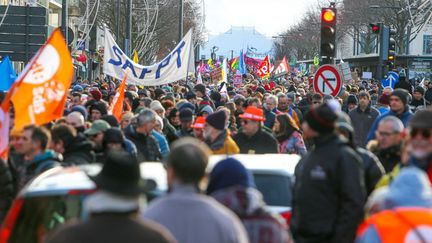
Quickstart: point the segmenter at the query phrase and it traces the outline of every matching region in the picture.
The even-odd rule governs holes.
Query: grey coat
[[[152,220],[166,227],[173,235],[179,243],[244,243],[248,242],[247,234],[242,224],[235,214],[210,197],[199,194],[193,186],[177,184],[173,186],[171,193],[166,196],[158,199],[151,203],[147,209],[143,214],[143,218]]]
[[[376,108],[372,107],[370,105],[365,109],[367,110],[363,111],[358,107],[355,109],[349,112],[349,115],[351,119],[354,130],[354,139],[355,145],[364,148],[366,147],[368,133],[373,124],[375,120],[380,114],[380,113]]]

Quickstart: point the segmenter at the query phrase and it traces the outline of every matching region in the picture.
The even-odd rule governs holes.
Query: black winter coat
[[[253,154],[278,153],[279,153],[278,143],[275,137],[271,133],[267,132],[262,129],[261,128],[258,132],[251,137],[249,137],[240,130],[233,138],[240,150],[240,153]]]
[[[79,165],[91,163],[95,161],[95,154],[93,150],[91,142],[81,135],[77,135],[79,136],[75,137],[71,144],[70,144],[65,148],[65,152],[63,154],[63,159],[62,164],[66,166],[77,165]]]
[[[363,207],[366,197],[361,159],[358,155],[346,142],[334,134],[326,134],[315,139],[315,148],[307,153],[300,161],[296,167],[295,172],[296,181],[294,186],[293,209],[291,228],[296,242],[333,242],[341,243],[354,241],[356,230],[363,218]]]
[[[129,125],[125,130],[125,136],[134,143],[137,149],[137,157],[139,162],[148,161],[158,161],[162,158],[157,140],[151,135],[146,135],[139,133],[137,133],[135,129],[136,129],[134,125]]]
[[[357,148],[356,150],[361,157],[363,161],[364,174],[365,184],[367,195],[370,195],[375,188],[376,185],[381,178],[385,173],[384,167],[383,166],[377,157],[371,152],[365,149],[361,148]]]
[[[1,225],[3,221],[14,198],[15,190],[11,173],[7,164],[1,158],[0,161],[0,225]]]

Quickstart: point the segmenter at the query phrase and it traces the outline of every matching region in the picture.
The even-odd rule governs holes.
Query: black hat
[[[206,93],[206,89],[204,85],[202,84],[197,84],[196,86],[195,84],[194,90],[197,91],[198,91],[204,94]]]
[[[426,129],[431,129],[432,127],[432,110],[428,109],[426,110],[420,110],[416,112],[412,118],[409,123],[409,127],[411,128]]]
[[[102,118],[100,119],[105,121],[109,123],[111,127],[120,127],[120,125],[117,119],[114,115],[110,115],[106,114],[101,117]]]
[[[144,180],[141,178],[140,167],[136,157],[125,151],[117,151],[113,152],[109,152],[105,162],[101,171],[96,177],[90,177],[95,183],[99,189],[105,190],[116,194],[128,197],[135,197],[140,195],[140,194],[153,189],[150,184],[145,184]]]
[[[315,108],[311,108],[311,110],[306,114],[305,119],[305,120],[311,128],[315,131],[319,133],[330,133],[334,131],[335,127],[335,122],[338,118],[338,116],[330,107],[327,103],[325,103]]]
[[[409,97],[409,92],[404,89],[398,88],[396,89],[392,92],[390,96],[396,96],[405,104],[403,105],[407,105]]]
[[[422,95],[426,94],[425,93],[425,89],[423,87],[419,86],[417,86],[414,91],[415,92],[417,92],[421,94]]]
[[[165,94],[165,91],[163,89],[159,88],[157,88],[157,90],[156,88],[154,92],[155,94],[155,98],[157,99],[161,96]]]
[[[222,110],[216,112],[211,114],[206,118],[206,122],[213,127],[218,130],[224,130],[225,128],[226,117],[226,112]]]
[[[193,111],[189,108],[185,108],[180,110],[179,117],[181,122],[189,122],[193,120]]]
[[[356,104],[356,105],[358,104],[358,100],[356,96],[351,94],[351,95],[348,96],[347,100],[347,104]]]

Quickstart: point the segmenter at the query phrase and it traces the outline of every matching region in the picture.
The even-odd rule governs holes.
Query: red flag
[[[270,75],[270,64],[268,55],[267,55],[259,67],[257,71],[258,76],[262,77],[260,78],[267,77]]]
[[[290,68],[287,61],[285,55],[283,59],[281,62],[275,70],[274,72],[275,74],[284,73],[284,72],[287,73],[290,71]]]
[[[39,50],[35,57],[29,63],[19,77],[17,78],[16,85],[12,94],[12,101],[16,110],[15,117],[15,125],[16,129],[21,130],[26,125],[31,124],[42,125],[63,116],[64,107],[67,96],[68,90],[71,84],[73,76],[73,70],[72,59],[64,38],[61,33],[60,29],[56,29],[45,44]]]
[[[119,87],[115,96],[113,99],[113,102],[110,108],[110,113],[116,117],[119,122],[121,120],[121,116],[123,112],[124,92],[126,84],[127,76],[126,74],[122,82]]]

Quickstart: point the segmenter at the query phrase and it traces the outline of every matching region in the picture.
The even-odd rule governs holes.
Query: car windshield
[[[292,191],[292,185],[290,177],[281,175],[267,174],[263,174],[254,172],[253,174],[257,188],[263,195],[264,200],[267,205],[272,206],[284,206],[291,207]]]
[[[57,196],[35,197],[25,198],[17,219],[14,225],[8,243],[43,243],[48,233],[66,222],[74,219],[78,219],[81,217],[82,209],[82,203],[85,196],[75,195],[66,195],[62,196]]]

